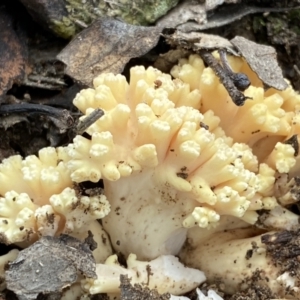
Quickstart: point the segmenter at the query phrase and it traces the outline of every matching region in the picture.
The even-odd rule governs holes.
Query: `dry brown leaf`
[[[85,85],[91,86],[93,78],[104,72],[121,73],[125,65],[131,58],[138,57],[146,53],[156,45],[160,36],[161,28],[155,27],[147,27],[130,25],[118,20],[110,18],[103,18],[93,23],[92,25],[78,34],[62,51],[62,52],[56,57],[67,65],[66,73],[77,81]]]
[[[24,46],[18,37],[13,28],[13,20],[4,9],[0,9],[0,103],[2,102],[1,100],[6,93],[12,86],[15,83],[22,81],[25,74],[25,64],[26,50]]]

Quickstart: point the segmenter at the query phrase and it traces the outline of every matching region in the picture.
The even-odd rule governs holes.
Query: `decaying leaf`
[[[189,21],[194,21],[198,24],[205,24],[207,21],[206,10],[207,10],[204,3],[202,3],[191,1],[183,1],[156,22],[156,25],[166,28],[175,28]]]
[[[239,1],[241,3],[236,3],[237,1],[233,0],[231,1],[237,4],[227,5],[222,5],[213,13],[208,15],[205,21],[201,17],[201,22],[194,18],[192,18],[186,22],[180,23],[175,22],[173,28],[175,27],[179,30],[185,32],[200,31],[223,26],[234,22],[250,14],[258,13],[277,12],[281,12],[300,7],[299,6],[299,3],[288,3],[284,1],[268,1],[271,3],[265,4],[265,8],[259,3],[250,5],[245,3],[245,1]],[[206,11],[214,8],[219,5],[224,1],[212,0],[207,2],[211,2],[207,5],[204,6]],[[178,15],[183,12],[178,11]],[[168,18],[167,14],[164,18]],[[213,4],[214,1],[217,4]]]
[[[236,47],[247,62],[251,68],[263,82],[267,87],[272,87],[279,90],[285,90],[288,86],[282,75],[282,71],[278,64],[277,59],[276,51],[273,47],[259,44],[256,43],[242,37],[238,36],[231,40],[231,43]]]
[[[14,83],[16,83],[22,80],[25,74],[25,62],[26,50],[24,46],[18,37],[13,28],[13,23],[12,18],[8,15],[4,9],[0,9],[0,104],[1,102],[1,98],[5,95],[6,91],[10,89]]]
[[[154,63],[153,66],[158,69],[165,73],[170,73],[170,72],[172,68],[179,60],[183,58],[188,57],[191,52],[190,50],[186,50],[182,48],[177,48],[179,49],[173,49],[164,54],[160,54],[157,59]]]
[[[189,57],[187,56],[194,52],[198,52],[202,49],[209,50],[225,49],[229,52],[234,55],[238,55],[233,45],[226,39],[222,37],[215,35],[198,32],[193,32],[187,33],[176,30],[177,31],[169,33],[167,32],[163,34],[167,42],[174,48],[169,51],[165,53],[160,55],[154,64],[155,67],[166,73],[169,73],[171,68],[177,63],[180,58]]]
[[[239,0],[216,0],[194,1],[186,0],[181,2],[174,8],[156,22],[156,26],[161,26],[165,28],[175,28],[179,29],[184,32],[189,32],[194,29],[197,30],[194,26],[196,27],[207,26],[210,19],[209,12],[207,17],[207,12],[214,9],[225,2],[230,4],[239,2]],[[191,30],[188,29],[191,28]]]
[[[66,73],[73,78],[83,84],[91,86],[93,78],[104,72],[121,73],[125,65],[131,58],[140,56],[146,53],[156,45],[160,36],[161,28],[155,27],[146,27],[130,25],[118,20],[110,18],[102,18],[94,23],[75,37],[62,52],[56,57],[67,65]]]
[[[178,46],[184,49],[192,50],[197,53],[200,53],[202,49],[211,50],[225,49],[233,55],[241,55],[246,60],[250,67],[262,81],[266,87],[272,87],[279,90],[284,90],[289,86],[284,79],[282,72],[277,61],[276,50],[272,47],[258,44],[243,37],[236,37],[230,41],[224,38],[214,35],[195,32],[187,33],[177,31],[170,35],[166,35],[167,42],[174,47]]]
[[[151,290],[147,287],[142,287],[141,285],[137,284],[133,286],[131,285],[130,280],[127,275],[120,275],[121,287],[120,285],[121,295],[120,299],[123,300],[166,300],[170,299],[170,294],[164,294],[160,295],[156,290]]]
[[[166,34],[167,41],[170,45],[175,46],[179,46],[183,48],[192,50],[196,52],[202,49],[209,50],[216,50],[221,48],[225,48],[229,52],[233,54],[237,55],[237,53],[234,48],[234,47],[230,41],[220,36],[209,34],[204,33],[196,32],[185,33],[180,31],[175,31],[174,33],[168,36]]]
[[[238,55],[235,50],[233,46],[227,39],[214,35],[205,34],[196,32],[189,33],[185,33],[177,31],[168,37],[166,34],[167,41],[173,46],[179,46],[184,49],[191,50],[199,54],[205,63],[210,67],[211,67],[222,83],[230,96],[233,102],[238,106],[242,106],[248,98],[241,92],[245,90],[244,86],[241,90],[239,87],[240,83],[233,80],[233,74],[229,67],[225,68],[223,61],[221,65],[214,57],[211,52],[218,49],[218,50],[223,52],[226,57],[225,51],[230,52],[233,54]],[[245,75],[241,78],[247,79],[247,83],[246,88],[249,86],[250,82],[245,74],[238,73],[241,75]],[[220,55],[222,59],[222,56],[224,55]],[[244,80],[241,82],[244,83]]]
[[[7,288],[15,293],[20,300],[36,299],[39,294],[59,293],[64,288],[69,286],[77,280],[78,272],[89,278],[96,278],[95,268],[96,264],[89,246],[75,238],[65,235],[58,237],[49,237],[51,236],[42,237],[40,240],[29,247],[19,252],[17,259],[13,262],[9,264],[9,268],[5,274],[6,276]]]

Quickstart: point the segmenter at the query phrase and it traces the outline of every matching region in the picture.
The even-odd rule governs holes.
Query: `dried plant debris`
[[[68,128],[73,125],[73,119],[69,111],[67,110],[60,109],[45,105],[33,104],[25,103],[21,103],[19,104],[8,104],[0,106],[0,115],[8,115],[21,113],[29,114],[33,114],[46,115],[53,118],[53,119],[57,119],[57,122],[60,122],[61,126],[60,127],[62,131],[64,131]]]
[[[73,99],[81,88],[76,84],[68,88],[63,90],[59,93],[49,97],[48,92],[42,97],[39,93],[30,95],[28,93],[28,98],[23,100],[18,99],[12,95],[6,95],[3,99],[3,103],[0,107],[0,134],[1,138],[0,151],[0,161],[7,157],[17,154],[24,156],[35,154],[42,148],[50,145],[55,146],[61,145],[67,143],[72,140],[74,134],[77,130],[75,126],[80,115],[73,105]],[[32,103],[27,103],[28,100]]]
[[[203,54],[207,52],[206,50],[219,50],[224,70],[228,74],[228,68],[224,62],[224,50],[234,55],[241,55],[247,62],[251,68],[263,82],[266,87],[272,87],[279,90],[285,90],[288,86],[287,82],[284,80],[282,72],[277,62],[276,51],[273,47],[258,44],[243,37],[238,36],[230,41],[224,38],[212,35],[194,32],[192,33],[184,33],[177,31],[170,35],[165,35],[168,43],[174,47],[178,46],[185,49],[194,51],[200,54],[202,58],[209,66],[213,68],[217,75],[221,80],[232,98],[232,88],[226,87],[223,81],[219,76],[220,72],[217,63],[212,63],[213,58],[204,57]],[[241,95],[236,95],[232,100],[238,105],[243,105],[244,101]],[[239,84],[234,84],[240,91]],[[209,56],[209,54],[205,54],[205,56]],[[247,87],[249,83],[244,85]]]
[[[165,28],[175,28],[190,21],[194,21],[198,24],[203,24],[207,22],[207,17],[205,4],[203,4],[193,1],[183,1],[156,22],[156,25]]]
[[[187,0],[181,2],[174,8],[157,21],[156,24],[157,26],[161,26],[165,28],[175,28],[179,29],[184,32],[194,31],[187,28],[201,25],[206,27],[208,23],[208,16],[207,12],[213,10],[224,3],[231,4],[240,2],[237,0],[213,0],[199,1]]]
[[[201,57],[206,64],[213,69],[228,92],[234,103],[238,106],[242,106],[248,98],[242,92],[250,86],[250,82],[246,75],[242,73],[234,73],[227,62],[226,57],[226,51],[238,55],[233,45],[228,40],[218,36],[194,32],[188,34],[177,31],[171,35],[166,35],[167,42],[173,46],[178,46],[185,49],[194,51],[200,54]],[[222,66],[218,61],[210,52],[216,49],[219,50]]]
[[[275,12],[283,12],[289,10],[294,9],[299,7],[299,2],[294,1],[294,3],[290,5],[289,1],[282,2],[276,1],[269,1],[269,3],[264,2],[264,6],[260,2],[262,1],[240,1],[230,0],[226,1],[229,5],[224,5],[218,6],[224,1],[214,0],[206,1],[205,5],[200,3],[197,5],[202,6],[197,8],[198,12],[201,9],[206,11],[214,9],[213,13],[207,13],[205,18],[202,11],[200,22],[199,23],[199,19],[192,18],[186,22],[179,23],[175,23],[174,27],[181,31],[186,32],[198,31],[210,29],[220,27],[232,23],[250,14],[260,13]],[[176,17],[180,18],[184,12],[178,9]],[[164,18],[165,19],[169,18],[167,14]],[[195,8],[192,9],[196,10]]]
[[[9,264],[9,269],[5,272],[7,285],[7,288],[15,293],[20,300],[36,299],[39,294],[48,294],[52,293],[57,294],[61,292],[64,288],[69,286],[77,280],[79,272],[88,278],[96,278],[96,264],[89,246],[75,238],[65,235],[58,237],[51,237],[49,236],[43,237],[37,242],[20,252],[16,260]]]
[[[73,128],[74,121],[70,111],[64,109],[60,109],[53,107],[45,105],[34,104],[24,103],[18,103],[16,104],[6,104],[0,106],[0,127],[4,127],[6,131],[6,129],[18,123],[25,122],[29,125],[29,119],[35,119],[44,118],[44,122],[42,128],[46,126],[48,130],[47,135],[48,140],[52,146],[57,146],[64,135],[69,130]],[[29,144],[27,139],[26,144]],[[28,134],[27,135],[26,134],[28,140]]]
[[[12,155],[18,154],[25,156],[38,153],[41,148],[46,147],[50,145],[54,147],[70,141],[69,133],[73,131],[73,127],[71,124],[73,116],[71,116],[70,112],[66,110],[59,110],[62,112],[56,116],[40,114],[38,111],[25,113],[11,113],[3,115],[0,114],[0,134],[1,138],[0,149],[0,162],[3,159]],[[0,112],[6,110],[6,105],[0,105]],[[41,104],[37,106],[44,107]]]
[[[12,86],[15,83],[17,83],[23,80],[25,73],[25,67],[26,55],[27,51],[25,47],[17,35],[14,30],[12,17],[3,9],[0,8],[0,103],[2,102],[1,100],[6,93]]]
[[[77,111],[77,110],[73,104],[73,100],[78,92],[82,89],[81,88],[78,84],[73,84],[73,85],[67,88],[61,89],[60,93],[56,93],[54,96],[50,96],[50,98],[47,94],[45,97],[39,97],[35,95],[34,94],[32,98],[30,98],[30,103],[38,104],[43,105],[53,106],[57,108],[62,108],[67,109],[70,111]],[[7,101],[8,105],[11,101]],[[16,101],[20,101],[16,103],[22,102],[19,100]]]
[[[247,78],[245,74],[241,73],[232,73],[227,69],[220,65],[218,62],[210,52],[205,50],[200,50],[199,53],[201,57],[206,64],[213,69],[215,73],[219,78],[222,83],[226,89],[232,100],[237,106],[242,106],[249,97],[247,97],[243,94],[241,90],[244,90],[245,84],[248,86],[250,85],[250,81]],[[234,78],[235,76],[240,77],[236,81]],[[237,76],[239,75],[245,75],[243,76]]]
[[[288,86],[287,82],[283,79],[282,71],[278,65],[276,51],[273,47],[264,45],[258,44],[242,37],[238,36],[231,40],[231,43],[238,49],[240,53],[247,62],[251,68],[263,82],[267,87],[272,87],[279,90],[285,90]]]
[[[238,72],[234,72],[229,63],[227,60],[226,54],[226,50],[221,48],[218,52],[219,52],[221,63],[222,61],[222,66],[224,71],[227,75],[232,81],[235,86],[238,90],[243,92],[244,91],[249,87],[251,83],[249,79],[246,74]]]
[[[160,295],[156,290],[151,290],[147,287],[142,287],[141,285],[137,284],[133,286],[131,285],[130,280],[127,275],[120,275],[121,287],[120,285],[121,295],[120,299],[123,300],[166,300],[170,299],[170,294],[164,294]]]
[[[209,50],[216,50],[222,48],[226,49],[229,52],[233,54],[238,55],[234,47],[230,41],[220,36],[209,34],[202,33],[198,32],[185,33],[178,30],[171,34],[165,34],[166,40],[170,45],[174,47],[178,46],[187,50],[192,50],[196,52],[202,49]]]
[[[186,58],[192,53],[190,50],[186,50],[182,48],[177,48],[179,49],[172,49],[165,53],[159,55],[153,65],[153,67],[154,67],[160,70],[164,73],[170,73],[172,67],[178,63],[179,59]]]
[[[61,47],[54,57],[46,57],[52,54],[50,50],[46,48],[40,51],[38,49],[34,49],[37,51],[30,51],[29,63],[30,73],[27,75],[22,83],[24,86],[47,90],[60,91],[67,87],[67,84],[64,72],[64,64],[56,60],[56,56],[63,47]],[[37,55],[36,52],[42,53],[43,51],[44,56],[43,58],[39,57],[42,55]]]
[[[239,0],[210,0],[202,1],[186,0],[181,2],[156,22],[156,26],[161,26],[165,28],[176,28],[183,32],[189,32],[202,30],[219,27],[233,22],[249,14],[271,11],[284,11],[284,8],[271,8],[247,5],[243,2]],[[220,5],[221,5],[220,9],[216,10]],[[227,5],[225,4],[236,4],[234,5]],[[213,13],[210,11],[215,10]]]
[[[38,27],[36,31],[29,30],[25,33],[28,35],[28,60],[27,75],[21,85],[40,89],[60,91],[67,86],[71,82],[66,77],[64,71],[65,65],[56,59],[57,54],[67,45],[67,41],[58,38],[43,29],[31,20],[30,16],[27,16],[26,23],[24,24],[30,23],[29,26],[34,27]],[[24,14],[26,14],[25,10]]]
[[[86,130],[89,127],[94,123],[100,118],[104,115],[104,111],[99,108],[96,108],[94,111],[85,118],[84,119],[79,121],[76,127],[76,130],[75,135],[82,135]]]
[[[13,126],[9,126],[7,130],[4,128],[0,128],[1,143],[0,144],[0,161],[12,155],[17,155],[17,154],[25,156],[32,154],[36,154],[40,149],[49,145],[49,143],[44,135],[45,135],[45,128],[41,127],[41,121],[37,121],[29,122],[28,118],[21,120],[18,116],[13,117],[19,122]],[[11,122],[5,118],[5,122]]]
[[[69,44],[57,57],[68,66],[66,68],[66,73],[77,81],[85,85],[91,86],[93,78],[104,72],[121,73],[129,60],[134,57],[138,57],[146,53],[156,45],[160,36],[161,29],[157,27],[146,27],[130,25],[118,20],[110,18],[103,18],[96,21],[88,28],[84,30],[73,39]]]

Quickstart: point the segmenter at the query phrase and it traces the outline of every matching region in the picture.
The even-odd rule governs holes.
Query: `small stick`
[[[250,98],[245,96],[235,85],[232,79],[214,57],[209,51],[202,49],[199,53],[201,57],[208,66],[212,68],[215,73],[219,78],[221,82],[224,86],[228,92],[228,93],[232,99],[232,100],[237,106],[241,106],[244,105],[244,104],[247,99],[252,99]]]
[[[104,115],[104,111],[98,108],[92,112],[92,113],[87,116],[81,121],[78,122],[76,129],[76,134],[81,135],[85,132],[86,129],[94,123],[100,118]]]
[[[234,84],[238,90],[243,92],[244,91],[249,87],[251,83],[249,79],[246,74],[242,73],[235,73],[232,69],[227,60],[226,54],[226,50],[224,49],[219,49],[218,51],[219,53],[223,68],[227,73],[227,74],[232,80]]]
[[[16,104],[4,104],[0,106],[0,116],[2,115],[7,116],[11,114],[44,115],[48,117],[59,130],[60,133],[64,133],[68,129],[73,128],[74,124],[74,120],[69,110],[64,109],[60,109],[45,105],[25,103],[18,103]]]
[[[68,110],[62,109],[58,109],[50,106],[37,104],[21,103],[23,104],[5,104],[0,106],[0,115],[5,115],[23,113],[32,114],[34,114],[32,113],[45,115],[58,119],[63,122],[69,127],[73,125],[73,119]]]

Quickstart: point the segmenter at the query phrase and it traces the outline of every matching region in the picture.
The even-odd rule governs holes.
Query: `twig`
[[[242,73],[235,73],[232,69],[227,60],[226,54],[226,50],[224,49],[219,49],[218,51],[219,53],[223,68],[226,72],[227,74],[232,80],[235,86],[238,90],[242,92],[246,90],[249,87],[251,83],[249,79],[246,74]]]
[[[104,113],[103,110],[99,109],[95,109],[94,111],[81,121],[79,121],[76,127],[76,134],[81,135],[85,132],[86,129],[94,123],[101,117],[105,114]]]
[[[199,53],[201,57],[208,66],[212,68],[215,73],[219,78],[221,82],[224,86],[228,92],[228,93],[232,99],[232,100],[237,106],[241,106],[244,105],[244,104],[247,99],[252,99],[248,97],[247,97],[240,91],[238,89],[234,83],[232,79],[214,57],[209,51],[203,49],[199,51]]]
[[[68,128],[72,126],[74,122],[72,117],[69,111],[64,109],[59,109],[49,106],[45,105],[33,104],[24,103],[20,104],[13,104],[1,105],[0,108],[0,115],[19,114],[25,113],[28,114],[35,114],[46,115],[53,118],[57,119]]]

